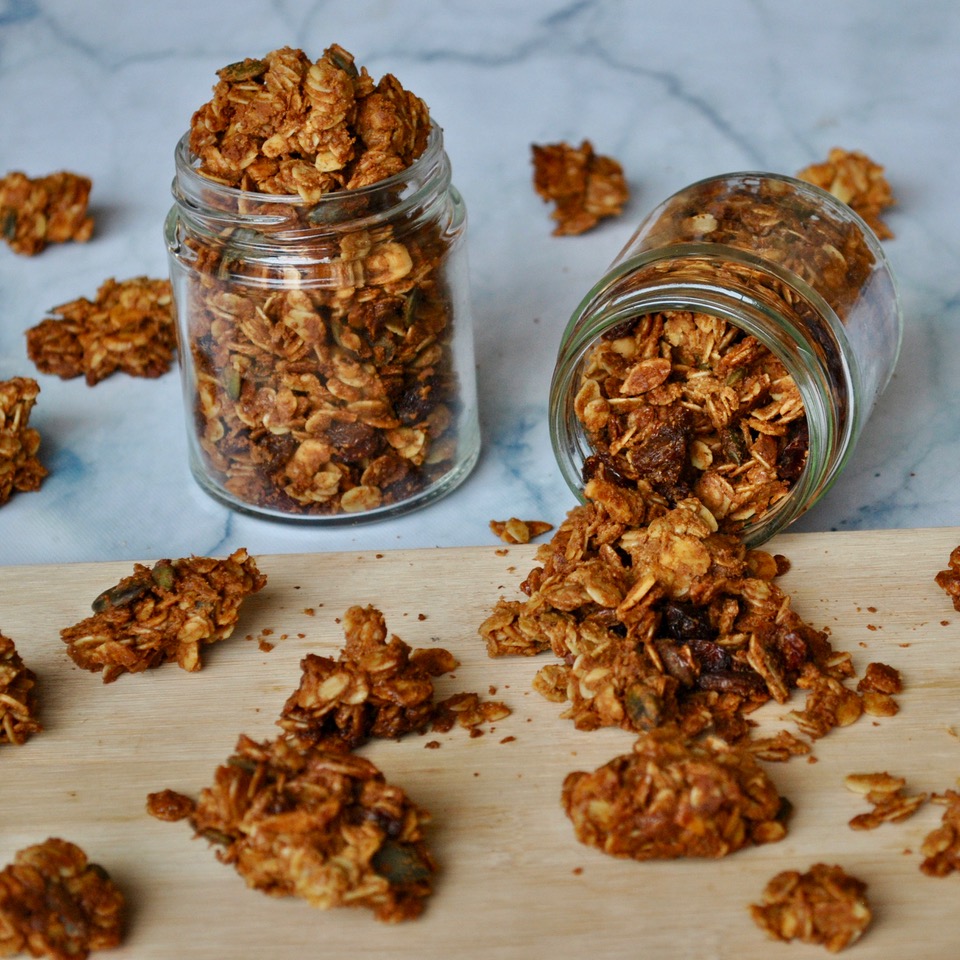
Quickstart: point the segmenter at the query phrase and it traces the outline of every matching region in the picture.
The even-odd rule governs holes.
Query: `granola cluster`
[[[773,939],[780,941],[800,940],[807,943],[824,946],[829,952],[838,952],[855,943],[862,935],[872,920],[872,913],[866,895],[867,884],[845,872],[841,866],[816,863],[807,871],[785,870],[772,878],[764,890],[761,903],[750,905],[750,912],[757,925]]]
[[[591,773],[575,772],[566,775],[562,790],[562,803],[580,841],[611,855],[641,860],[687,857],[721,858],[749,845],[780,841],[786,834],[785,819],[790,809],[752,754],[710,736],[693,742],[675,728],[663,727],[639,737],[631,753],[618,756]]]
[[[92,236],[94,220],[88,214],[88,204],[92,183],[89,178],[67,171],[63,171],[32,179],[18,170],[0,178],[0,231],[11,249],[21,255],[31,256],[42,252],[48,244],[72,241],[85,242]]]
[[[194,557],[159,561],[151,567],[137,563],[132,574],[99,595],[92,604],[93,615],[59,632],[70,657],[80,668],[102,673],[104,682],[112,682],[125,672],[137,673],[173,660],[184,670],[195,671],[202,669],[201,647],[229,637],[238,623],[240,606],[245,598],[265,586],[266,578],[245,550],[239,549],[225,559]]]
[[[556,207],[551,215],[555,223],[553,235],[579,235],[595,227],[601,219],[620,215],[629,197],[629,190],[621,164],[611,157],[596,154],[590,140],[583,140],[578,148],[564,142],[545,145],[532,145],[533,181],[536,192],[546,202],[552,202]]]
[[[290,737],[327,747],[345,746],[352,750],[372,738],[398,738],[408,733],[445,725],[451,715],[463,727],[474,728],[479,724],[501,719],[511,711],[500,702],[468,702],[463,694],[437,702],[432,678],[453,671],[459,663],[447,650],[441,648],[412,650],[400,637],[388,636],[383,614],[374,608],[354,606],[344,616],[346,643],[337,660],[310,653],[301,662],[302,675],[298,689],[286,700],[278,724]]]
[[[38,705],[36,689],[36,676],[24,663],[11,639],[0,633],[0,744],[6,743],[20,745],[32,735],[43,730],[38,718]]]
[[[506,543],[515,544],[525,544],[548,532],[553,529],[553,525],[549,522],[537,520],[522,520],[512,517],[505,521],[493,520],[489,521],[489,527],[495,535]]]
[[[960,792],[950,789],[941,794],[932,794],[931,801],[944,807],[940,826],[929,832],[924,839],[921,849],[924,858],[919,869],[925,874],[934,877],[943,877],[960,870]]]
[[[170,369],[176,344],[176,332],[173,319],[171,286],[169,281],[140,276],[119,282],[112,278],[105,281],[98,290],[95,300],[80,298],[53,308],[49,316],[27,331],[27,353],[39,371],[66,379],[84,376],[88,385],[92,386],[119,370],[133,377],[156,378]]]
[[[428,814],[416,806],[399,787],[389,784],[372,762],[340,749],[329,750],[285,737],[262,743],[241,735],[232,756],[217,769],[213,785],[203,789],[196,804],[165,791],[148,797],[148,811],[165,819],[179,818],[185,811],[196,834],[219,846],[218,859],[234,867],[250,887],[274,896],[298,896],[320,909],[348,906],[368,907],[380,921],[395,922],[417,918],[431,892],[435,865],[423,836]]]
[[[825,189],[850,207],[863,218],[880,240],[893,238],[893,233],[881,217],[882,212],[895,202],[892,190],[884,174],[884,168],[861,151],[850,151],[840,148],[832,148],[825,162],[810,165],[797,173],[797,177]]]
[[[14,491],[25,492],[38,490],[48,471],[41,465],[37,455],[40,444],[40,436],[37,430],[28,426],[29,417],[41,388],[32,378],[16,377],[6,381],[0,381],[0,506],[6,503]]]
[[[951,551],[947,567],[936,574],[935,579],[936,584],[945,592],[956,610],[960,611],[960,545]]]
[[[851,829],[860,830],[875,829],[884,823],[899,823],[913,815],[929,799],[926,793],[905,794],[906,779],[884,771],[879,773],[849,774],[845,779],[845,787],[853,792],[862,795],[871,806],[871,811],[857,815],[848,822]]]
[[[7,957],[22,953],[59,960],[83,960],[93,951],[117,947],[122,940],[125,897],[100,864],[89,862],[86,854],[79,846],[59,838],[50,838],[43,842],[20,850],[12,863],[0,871],[0,956]]]

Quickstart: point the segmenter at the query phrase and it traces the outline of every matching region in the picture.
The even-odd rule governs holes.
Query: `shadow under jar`
[[[440,128],[433,124],[427,148],[408,169],[370,186],[334,192],[312,201],[229,188],[199,174],[185,135],[176,148],[175,202],[164,225],[175,304],[191,470],[203,489],[232,508],[267,517],[331,523],[387,518],[424,505],[454,489],[475,466],[480,446],[465,241],[466,208],[454,186]]]
[[[894,278],[876,235],[853,210],[820,188],[794,178],[746,171],[697,181],[666,200],[646,218],[605,275],[578,305],[563,335],[551,386],[551,438],[567,485],[582,498],[584,485],[597,474],[618,485],[639,489],[666,509],[685,497],[697,497],[713,515],[720,530],[755,546],[788,526],[824,494],[845,466],[877,399],[891,377],[900,348],[902,320]]]

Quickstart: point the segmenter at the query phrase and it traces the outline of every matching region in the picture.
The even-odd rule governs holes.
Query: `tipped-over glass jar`
[[[220,501],[246,512],[275,518],[332,523],[384,518],[427,504],[456,487],[476,464],[480,446],[465,241],[465,207],[453,184],[440,129],[434,124],[426,150],[406,170],[370,186],[330,193],[314,201],[229,188],[200,174],[185,135],[177,147],[173,206],[164,224],[176,311],[191,468],[201,486]]]
[[[756,546],[789,525],[824,494],[843,468],[878,397],[890,379],[900,349],[902,321],[894,279],[877,237],[852,209],[818,187],[789,177],[746,171],[696,182],[663,202],[643,222],[607,272],[576,309],[564,334],[551,386],[551,436],[566,483],[581,497],[588,481],[596,476],[668,506],[688,497],[698,498],[717,520],[718,528]]]

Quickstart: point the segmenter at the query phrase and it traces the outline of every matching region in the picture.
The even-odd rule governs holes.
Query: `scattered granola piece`
[[[889,183],[884,175],[884,167],[874,162],[865,154],[859,151],[848,151],[841,148],[832,148],[825,162],[811,165],[798,172],[797,177],[825,189],[850,207],[863,218],[880,240],[893,238],[893,233],[881,217],[882,211],[896,203]]]
[[[34,957],[49,957],[53,960],[83,960],[93,951],[117,947],[121,943],[125,898],[101,865],[89,862],[82,848],[59,838],[50,838],[42,843],[17,851],[13,863],[0,870],[0,956],[8,957],[20,953],[28,953]]]
[[[809,742],[799,738],[787,730],[780,730],[774,735],[766,737],[754,737],[745,746],[756,758],[771,762],[785,762],[795,756],[802,756],[809,755],[811,751],[811,746]]]
[[[6,381],[0,381],[0,506],[7,502],[14,491],[25,492],[36,491],[48,473],[37,457],[41,437],[35,429],[28,427],[29,417],[40,390],[36,381],[30,378],[16,377]]]
[[[532,520],[523,521],[516,518],[511,518],[505,521],[491,520],[489,524],[490,528],[494,534],[506,543],[515,544],[525,544],[547,532],[553,529],[553,525],[546,521]]]
[[[119,370],[132,376],[155,378],[166,372],[172,363],[176,342],[170,281],[140,276],[119,282],[110,278],[99,287],[95,302],[82,297],[49,310],[52,315],[27,331],[27,351],[30,358],[41,372],[69,379],[83,375],[90,387]]]
[[[202,669],[201,647],[229,637],[238,623],[240,606],[247,595],[259,591],[266,583],[266,577],[243,548],[223,560],[196,556],[173,561],[160,559],[152,568],[136,563],[132,574],[98,596],[91,605],[95,614],[59,632],[70,656],[79,667],[94,672],[103,671],[103,682],[111,682],[124,672],[137,673],[172,660],[188,672]]]
[[[956,546],[951,552],[948,562],[948,567],[936,574],[935,581],[951,600],[955,609],[960,610],[960,546]]]
[[[862,794],[872,806],[872,811],[855,816],[849,822],[850,828],[859,830],[874,829],[887,822],[900,822],[912,816],[928,799],[928,794],[904,795],[903,790],[906,784],[905,778],[894,776],[886,772],[865,774],[850,774],[845,779],[845,786],[853,792]]]
[[[786,941],[797,939],[807,943],[825,946],[828,951],[837,952],[855,943],[862,935],[872,920],[872,913],[866,897],[867,884],[848,874],[840,866],[815,863],[805,874],[791,869],[777,874],[767,884],[760,904],[751,904],[749,908],[754,921],[775,940]]]
[[[401,788],[387,783],[382,773],[369,761],[341,749],[329,751],[285,737],[261,743],[241,735],[233,755],[216,770],[213,785],[203,789],[188,818],[196,834],[219,846],[217,859],[234,867],[250,887],[274,896],[297,896],[322,909],[346,906],[370,907],[380,921],[395,922],[417,918],[431,893],[435,865],[425,843],[424,828],[430,816],[411,801]],[[151,812],[167,809],[169,802],[147,803]]]
[[[576,772],[566,775],[561,800],[579,841],[611,855],[641,860],[692,857],[721,858],[748,845],[780,841],[786,834],[785,820],[789,806],[751,754],[713,737],[693,742],[674,729],[664,727],[638,738],[631,753],[618,756],[592,773]]]
[[[89,178],[71,172],[63,171],[37,178],[30,178],[20,171],[13,171],[0,179],[0,229],[4,238],[15,253],[28,256],[39,254],[49,243],[62,243],[68,241],[85,242],[92,236],[94,223],[87,211],[92,182]]]
[[[555,203],[555,209],[551,216],[555,220],[554,235],[579,235],[591,229],[603,218],[620,215],[629,196],[629,190],[620,164],[613,158],[596,154],[590,141],[584,139],[578,149],[564,142],[546,145],[532,145],[533,179],[535,189],[544,201]]]
[[[502,701],[482,701],[478,694],[471,692],[465,692],[450,696],[437,703],[432,723],[432,729],[438,732],[448,732],[455,724],[474,733],[483,723],[491,723],[504,718],[512,712]]]
[[[154,818],[168,822],[178,822],[188,817],[195,811],[196,803],[192,798],[171,789],[164,789],[147,795],[146,811]]]
[[[17,651],[14,642],[0,631],[0,744],[7,743],[21,746],[31,735],[43,730],[37,714],[36,675],[24,663]]]
[[[960,792],[950,789],[941,794],[933,794],[930,801],[945,806],[940,826],[929,832],[924,839],[921,849],[924,858],[919,869],[928,876],[943,877],[955,871],[960,871]]]

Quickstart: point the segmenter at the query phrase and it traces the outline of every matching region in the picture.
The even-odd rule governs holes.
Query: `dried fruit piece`
[[[411,801],[400,787],[389,784],[372,762],[341,750],[326,750],[284,737],[263,744],[241,735],[233,755],[216,770],[213,785],[202,790],[195,805],[187,798],[182,805],[196,834],[218,846],[217,859],[233,866],[250,887],[274,896],[299,896],[320,909],[348,906],[368,907],[380,921],[398,922],[419,916],[432,889],[435,864],[425,842],[424,827],[430,816]],[[167,792],[147,803],[151,812],[170,810],[172,802]]]
[[[84,242],[91,238],[94,223],[87,211],[92,182],[89,178],[67,171],[63,171],[37,178],[30,178],[20,171],[13,171],[0,179],[0,228],[3,238],[16,253],[29,256],[40,253],[49,243],[62,243],[67,241]]]
[[[47,473],[37,457],[41,436],[35,429],[28,427],[29,418],[40,389],[36,381],[30,378],[17,377],[0,383],[0,506],[7,502],[14,491],[25,492],[38,490]]]
[[[201,647],[229,637],[239,619],[239,609],[245,597],[263,588],[266,578],[246,551],[240,548],[224,560],[197,556],[175,560],[160,560],[151,568],[139,563],[134,565],[134,573],[99,595],[92,604],[95,614],[59,632],[70,656],[78,666],[93,672],[102,671],[104,683],[113,681],[124,672],[137,673],[172,660],[185,670],[196,671],[202,668]]]
[[[576,772],[566,775],[561,800],[579,841],[611,855],[641,860],[692,857],[722,858],[748,845],[780,841],[786,834],[785,820],[789,808],[752,754],[711,737],[697,742],[685,738],[677,729],[665,727],[642,736],[635,744],[632,753],[618,756],[592,773]]]
[[[50,838],[42,843],[17,851],[13,863],[0,870],[0,957],[28,953],[34,957],[49,957],[55,960],[83,960],[93,951],[116,947],[121,943],[125,898],[102,866],[90,862],[80,846],[58,838]]]
[[[629,197],[629,190],[620,164],[611,157],[596,154],[590,141],[584,139],[578,148],[564,142],[545,145],[532,145],[533,181],[535,190],[544,200],[555,204],[555,209],[551,216],[556,222],[553,235],[577,235],[592,229],[602,218],[618,216]]]
[[[937,573],[935,581],[951,600],[955,609],[960,611],[960,545],[951,550],[947,568]]]
[[[837,952],[857,942],[872,920],[872,913],[866,895],[867,884],[845,872],[841,866],[816,863],[803,873],[791,869],[777,874],[766,884],[761,903],[750,905],[751,915],[758,926],[776,940],[787,941],[798,939],[806,943],[824,945],[829,952]]]
[[[553,529],[553,525],[545,521],[533,520],[522,521],[516,518],[511,518],[505,521],[491,520],[489,524],[491,531],[503,541],[512,544],[525,544],[547,532]]]
[[[69,379],[83,375],[90,386],[118,371],[134,376],[156,378],[170,369],[177,341],[173,319],[170,281],[137,277],[119,282],[109,278],[98,289],[95,301],[81,298],[53,308],[49,317],[27,331],[27,350],[30,358],[41,372]]]
[[[21,744],[32,735],[43,730],[38,718],[38,705],[36,689],[36,676],[24,663],[17,651],[13,640],[0,633],[0,743]]]

